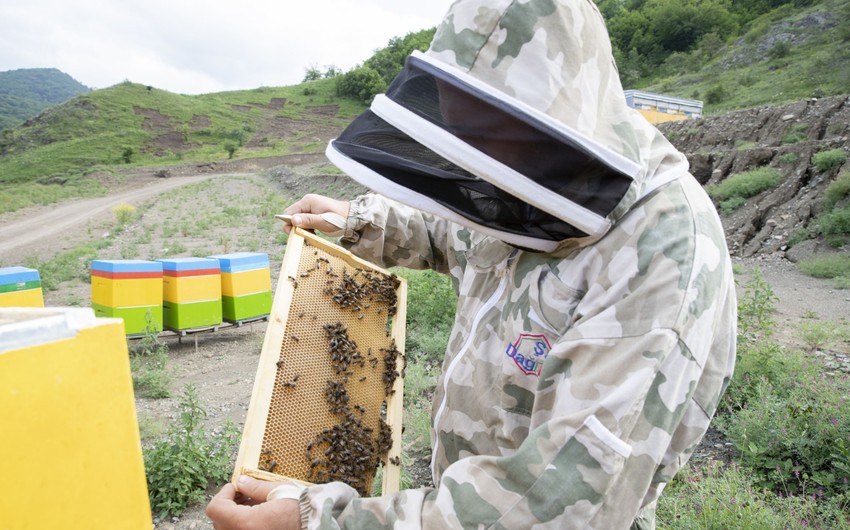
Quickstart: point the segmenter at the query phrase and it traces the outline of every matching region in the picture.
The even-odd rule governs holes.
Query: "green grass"
[[[838,496],[826,501],[819,502],[807,496],[780,496],[765,490],[753,481],[751,473],[747,468],[735,464],[725,465],[716,461],[694,462],[681,471],[665,490],[659,501],[657,512],[658,527],[680,530],[772,529],[847,528],[850,509],[850,499],[844,496]]]
[[[839,13],[847,6],[843,0],[825,0],[793,13],[787,18],[789,11],[775,10],[750,23],[751,33],[740,39],[724,43],[724,47],[711,53],[712,60],[702,66],[698,71],[671,75],[640,80],[639,86],[628,86],[624,88],[638,88],[680,97],[706,100],[715,86],[725,87],[720,101],[707,102],[704,109],[705,115],[715,115],[737,109],[788,103],[814,97],[846,94],[850,81],[850,47],[843,32],[847,26],[846,17],[838,16],[839,27],[827,29],[820,27],[801,27],[793,30],[799,38],[785,57],[767,58],[759,47],[770,26],[779,22],[799,21],[808,16]],[[696,55],[690,59],[697,64],[703,63]]]
[[[836,167],[843,165],[847,160],[847,154],[844,149],[840,148],[824,150],[814,154],[811,161],[816,170],[820,172],[824,172]]]
[[[785,134],[782,141],[783,144],[793,144],[801,142],[807,139],[810,126],[806,123],[799,123],[791,126],[789,130]],[[790,154],[794,153],[787,153]]]
[[[801,271],[810,276],[821,278],[834,279],[838,281],[850,279],[850,255],[843,253],[837,253],[833,254],[819,255],[799,262],[799,267]]]
[[[28,183],[44,176],[81,172],[98,165],[117,166],[137,166],[202,161],[220,161],[229,158],[224,145],[230,142],[238,146],[234,158],[275,156],[292,152],[320,152],[324,145],[305,146],[313,137],[299,136],[249,148],[247,144],[258,134],[269,120],[287,116],[306,125],[342,127],[364,108],[359,103],[336,97],[333,80],[314,81],[315,92],[307,97],[300,86],[269,88],[192,96],[180,95],[134,83],[127,82],[81,95],[66,103],[52,108],[30,124],[7,131],[0,140],[0,184]],[[155,150],[152,143],[157,135],[177,131],[184,142],[177,153]],[[335,113],[318,113],[312,109],[320,106],[333,106]],[[282,109],[270,104],[274,99],[286,101]],[[151,113],[157,114],[156,126],[144,116]]]
[[[824,193],[822,203],[822,210],[829,211],[842,201],[850,197],[850,172],[845,171],[839,174],[831,184],[827,188]]]
[[[92,197],[103,196],[106,192],[106,188],[97,181],[82,176],[70,177],[64,184],[54,184],[35,182],[9,184],[0,182],[0,213],[12,212],[26,207],[40,205],[47,205],[71,198]]]
[[[726,201],[733,198],[747,199],[776,186],[781,182],[782,176],[776,169],[769,167],[761,167],[746,172],[734,174],[715,185],[708,186],[706,190],[711,197],[718,201]]]

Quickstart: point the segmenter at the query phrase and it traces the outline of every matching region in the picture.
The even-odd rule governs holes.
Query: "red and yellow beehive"
[[[162,284],[162,264],[155,261],[139,260],[93,260],[91,266],[91,280],[92,306],[97,316],[123,318],[127,335],[141,335],[147,332],[161,332],[163,323]]]
[[[18,266],[0,268],[0,307],[44,307],[40,276],[38,270]]]
[[[98,319],[90,308],[0,308],[0,429],[2,444],[0,467],[5,478],[0,483],[0,529],[60,529],[79,530],[97,528],[151,530],[152,521],[135,406],[128,353],[123,323],[118,319]]]
[[[163,309],[163,323],[165,328],[176,331],[213,327],[222,324],[221,277],[219,263],[216,259],[190,257],[192,258],[174,258],[157,260],[163,267],[162,287]]]
[[[268,255],[264,253],[248,252],[235,253],[209,256],[219,262],[221,270],[221,281],[223,320],[230,322],[240,322],[254,320],[267,316],[270,312],[272,303],[271,279]]]

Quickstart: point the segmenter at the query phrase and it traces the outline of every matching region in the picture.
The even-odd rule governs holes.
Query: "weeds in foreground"
[[[739,304],[739,338],[736,370],[724,399],[725,406],[714,422],[740,452],[740,466],[753,472],[751,482],[778,495],[806,495],[819,502],[850,495],[850,380],[847,376],[830,372],[819,358],[802,351],[785,348],[772,338],[773,321],[765,316],[771,312],[772,293],[760,274],[755,274],[746,287]],[[824,328],[811,328],[809,342],[822,342],[834,336]]]
[[[716,461],[691,464],[679,472],[659,500],[657,514],[659,527],[690,530],[747,528],[752,529],[767,529],[780,528],[790,530],[816,528],[845,528],[849,526],[850,497],[839,495],[825,501],[802,495],[776,495],[762,488],[752,480],[750,472],[745,468],[736,464],[725,465]]]
[[[797,334],[810,352],[836,345],[846,341],[850,338],[850,330],[845,323],[828,320],[824,321],[809,321],[800,323],[798,327]]]
[[[228,479],[231,469],[231,460],[240,434],[232,423],[227,424],[220,432],[209,434],[205,425],[207,413],[203,407],[193,386],[187,385],[179,405],[179,421],[170,428],[166,436],[144,450],[144,457],[151,508],[161,518],[179,515],[190,505],[204,501],[204,492],[210,484],[221,484]]]
[[[160,399],[170,397],[169,387],[171,379],[167,370],[168,354],[168,345],[158,339],[150,312],[148,311],[146,333],[132,349],[131,368],[132,378],[136,395],[156,399]]]

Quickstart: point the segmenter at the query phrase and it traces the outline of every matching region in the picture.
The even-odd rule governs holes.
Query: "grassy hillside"
[[[66,196],[88,195],[102,191],[102,186],[86,176],[95,172],[110,171],[123,167],[174,164],[275,156],[298,152],[318,152],[324,149],[327,135],[339,130],[364,108],[362,104],[336,97],[332,78],[294,86],[187,96],[128,82],[79,96],[66,103],[49,109],[23,126],[4,131],[0,143],[0,213],[35,203],[49,203]]]
[[[113,172],[123,167],[177,164],[276,156],[301,152],[320,152],[328,139],[365,107],[362,100],[338,97],[337,82],[361,67],[339,77],[326,76],[294,86],[187,96],[128,82],[81,95],[49,109],[25,124],[5,131],[0,136],[0,213],[36,203],[49,203],[65,197],[103,193],[101,181],[86,177],[92,173]],[[752,17],[724,38],[712,33],[705,34],[689,48],[668,55],[650,70],[632,68],[631,61],[642,54],[616,50],[625,87],[646,89],[677,96],[704,100],[706,115],[767,104],[779,104],[814,97],[847,93],[850,83],[850,4],[845,0],[811,0],[803,8],[787,2],[766,13]],[[364,62],[364,66],[401,61],[403,54],[398,52],[420,44],[424,31],[395,40]],[[632,13],[664,4],[664,0],[653,2],[616,3],[621,13],[633,4]],[[623,42],[622,18],[609,20],[615,42]]]
[[[742,27],[739,33],[724,41],[713,35],[707,35],[691,50],[672,54],[652,72],[637,79],[625,88],[639,88],[680,97],[704,100],[706,114],[715,114],[749,107],[787,103],[809,98],[850,93],[850,4],[845,0],[824,0],[808,7],[797,10],[789,3],[756,18]],[[621,76],[628,65],[620,63]]]
[[[90,90],[70,76],[54,68],[34,68],[30,69],[20,69],[0,72],[0,131],[20,124],[28,119],[33,117],[49,106],[61,103]]]

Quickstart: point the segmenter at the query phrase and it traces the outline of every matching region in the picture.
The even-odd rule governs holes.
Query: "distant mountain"
[[[16,126],[37,115],[44,109],[49,106],[62,103],[79,94],[91,91],[91,89],[83,85],[68,75],[54,68],[34,68],[32,69],[22,69],[0,72],[0,130]]]

